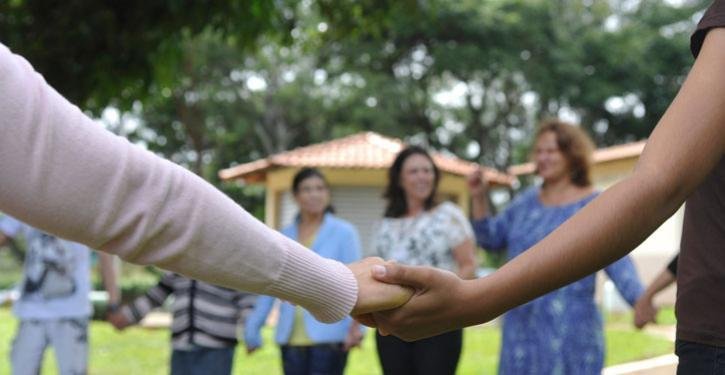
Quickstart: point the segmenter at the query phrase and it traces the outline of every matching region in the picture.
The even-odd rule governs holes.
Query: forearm
[[[668,270],[664,270],[658,275],[646,289],[643,296],[648,299],[651,300],[661,291],[668,287],[670,285],[676,280],[675,276],[671,274]]]
[[[0,194],[0,209],[40,229],[118,256],[133,263],[154,264],[190,277],[215,284],[262,294],[271,294],[303,306],[325,321],[340,319],[350,312],[357,298],[357,285],[353,274],[342,264],[324,259],[269,229],[220,192],[190,172],[107,132],[49,87],[27,62],[0,45],[0,117],[0,174],[3,184]]]
[[[476,249],[473,239],[469,238],[459,245],[453,250],[453,254],[457,267],[456,274],[462,279],[472,279],[475,277],[476,265],[477,262],[475,254]]]
[[[101,275],[103,281],[104,287],[108,294],[110,304],[117,304],[121,301],[120,295],[120,291],[118,287],[118,281],[114,257],[108,254],[99,253],[99,260]]]
[[[471,200],[471,205],[472,210],[471,212],[473,220],[479,220],[485,218],[489,213],[488,200],[485,193],[481,194],[477,194],[473,196]]]
[[[459,266],[457,274],[460,278],[465,279],[473,279],[475,276],[475,265],[473,264],[466,264],[468,265]]]

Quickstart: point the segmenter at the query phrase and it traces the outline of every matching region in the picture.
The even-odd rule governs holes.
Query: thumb
[[[431,269],[426,267],[412,266],[406,266],[394,263],[389,263],[384,265],[375,265],[371,267],[371,271],[372,275],[376,280],[390,284],[394,284],[408,286],[418,290],[427,288],[430,275]]]

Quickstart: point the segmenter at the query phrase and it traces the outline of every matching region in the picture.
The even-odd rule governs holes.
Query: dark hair
[[[429,197],[425,200],[424,205],[425,211],[433,208],[436,204],[436,196],[438,185],[440,178],[440,172],[429,153],[424,148],[417,146],[409,146],[399,152],[388,171],[388,184],[383,196],[387,201],[387,205],[384,216],[395,218],[404,216],[407,212],[408,208],[405,193],[400,183],[403,165],[406,159],[413,155],[421,155],[427,158],[432,164],[434,175],[434,181],[433,188]]]
[[[583,129],[572,124],[556,119],[544,120],[540,125],[534,141],[535,142],[544,134],[548,132],[554,133],[558,147],[568,162],[570,171],[570,177],[573,183],[578,186],[586,187],[591,185],[591,176],[592,156],[594,148],[593,142]]]
[[[322,180],[325,186],[329,189],[329,185],[324,175],[318,169],[309,167],[305,167],[300,170],[294,175],[292,183],[292,192],[294,196],[298,193],[300,185],[303,181],[309,178],[316,177]],[[324,212],[333,213],[335,212],[334,207],[329,203]]]

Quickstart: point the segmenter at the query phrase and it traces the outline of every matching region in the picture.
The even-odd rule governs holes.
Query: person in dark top
[[[677,254],[670,262],[655,278],[649,285],[636,302],[634,308],[634,324],[636,328],[641,329],[648,323],[655,323],[655,319],[660,307],[654,307],[653,301],[654,297],[660,292],[676,281],[677,271],[677,264],[679,256]]]
[[[454,275],[430,268],[390,264],[374,266],[372,272],[377,280],[414,287],[416,291],[412,299],[400,308],[359,317],[363,322],[377,326],[382,331],[411,341],[451,330],[488,321],[506,311],[582,277],[615,261],[633,249],[686,202],[678,272],[678,292],[676,308],[678,322],[676,352],[680,359],[678,371],[683,374],[725,374],[725,350],[725,4],[718,0],[707,11],[692,38],[692,50],[697,58],[679,92],[653,131],[633,173],[603,193],[548,236],[489,276],[475,280],[460,280]]]

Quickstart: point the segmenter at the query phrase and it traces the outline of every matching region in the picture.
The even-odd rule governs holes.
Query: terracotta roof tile
[[[388,168],[396,155],[405,145],[401,140],[382,136],[373,132],[364,132],[342,138],[295,149],[272,155],[266,158],[225,169],[220,171],[219,175],[223,180],[240,179],[250,182],[263,180],[266,172],[270,169],[276,167],[299,167],[312,166],[326,168],[345,168],[378,169]],[[477,164],[438,152],[432,152],[431,154],[437,166],[443,171],[458,175],[467,175]],[[510,185],[513,181],[513,177],[490,168],[484,168],[485,176],[495,184]]]

